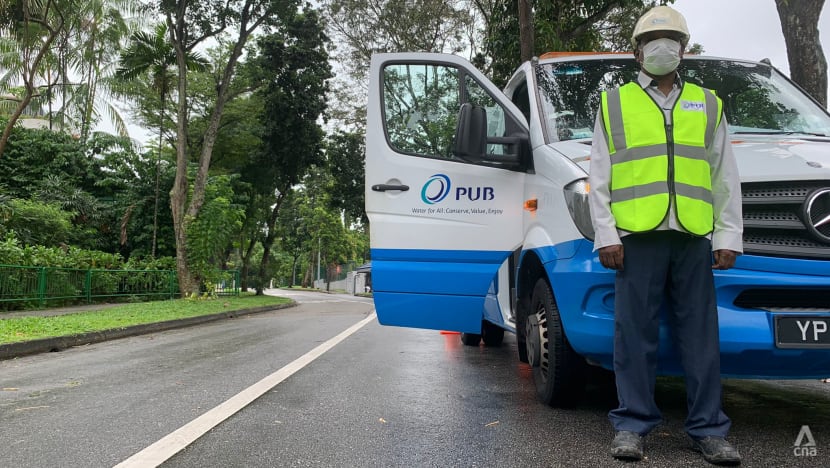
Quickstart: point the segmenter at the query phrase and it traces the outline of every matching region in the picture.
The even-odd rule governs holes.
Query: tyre
[[[567,407],[576,404],[585,387],[586,363],[571,347],[565,335],[557,306],[550,287],[544,278],[540,278],[535,284],[532,295],[530,313],[525,322],[525,335],[527,355],[532,369],[533,380],[538,396],[543,403],[556,407]]]
[[[478,346],[481,340],[481,335],[477,334],[465,333],[461,333],[461,340],[464,345],[471,346]]]
[[[483,320],[482,325],[482,339],[487,347],[497,347],[501,345],[503,341],[505,330],[499,326]]]

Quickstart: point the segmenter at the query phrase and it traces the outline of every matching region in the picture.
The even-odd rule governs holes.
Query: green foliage
[[[242,207],[232,204],[233,194],[231,186],[231,178],[227,176],[219,176],[210,178],[206,191],[206,202],[197,218],[190,223],[188,230],[188,263],[192,270],[198,277],[208,281],[217,281],[214,275],[225,257],[224,253],[231,243],[232,237],[241,228],[244,211]]]
[[[160,171],[159,210],[159,253],[166,256],[172,253],[172,224],[169,208],[169,188],[172,184],[172,166],[164,157],[158,163],[154,154],[138,155],[130,140],[102,133],[93,133],[85,144],[61,132],[15,128],[5,155],[0,158],[0,172],[5,175],[0,191],[7,198],[29,199],[57,204],[65,211],[71,212],[72,229],[63,242],[87,249],[122,253],[126,256],[149,253],[151,248],[156,167]],[[0,214],[7,216],[6,204],[0,202]],[[23,231],[18,230],[19,238],[24,239]]]
[[[3,183],[10,194],[23,199],[33,198],[40,182],[50,175],[59,175],[66,183],[82,189],[92,188],[97,177],[95,162],[86,152],[85,146],[68,134],[42,129],[33,130],[16,127],[13,131],[5,152],[0,159],[0,171],[3,175]]]
[[[7,265],[80,269],[119,269],[142,270],[175,270],[175,257],[165,257],[154,259],[146,259],[132,258],[126,263],[120,255],[99,251],[81,249],[76,247],[48,247],[37,245],[24,245],[18,240],[13,232],[8,232],[0,242],[0,264]]]
[[[364,188],[365,169],[364,165],[365,153],[365,135],[361,132],[350,132],[338,131],[330,135],[326,143],[327,168],[332,178],[332,182],[329,192],[330,205],[333,209],[344,212],[349,223],[358,221],[364,224],[368,223],[368,219],[365,213]]]
[[[331,73],[326,46],[328,40],[323,32],[319,17],[312,9],[298,14],[287,25],[284,30],[261,38],[258,43],[259,54],[252,60],[260,73],[254,77],[264,84],[257,92],[257,96],[264,104],[264,147],[259,159],[253,165],[254,172],[249,180],[259,180],[263,186],[268,187],[264,192],[274,193],[274,188],[283,191],[297,183],[311,164],[321,163],[321,147],[323,132],[318,123],[326,108],[326,94]]]
[[[14,199],[9,204],[11,213],[0,228],[0,234],[3,234],[2,230],[9,232],[15,232],[17,237],[25,244],[31,245],[38,244],[49,246],[56,246],[65,242],[69,238],[72,227],[71,219],[72,213],[64,211],[57,205],[37,201]]]

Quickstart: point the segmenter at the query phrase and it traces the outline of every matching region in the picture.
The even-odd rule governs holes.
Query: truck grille
[[[748,254],[804,259],[830,260],[830,223],[814,226],[821,220],[830,215],[830,181],[804,181],[800,182],[747,183],[742,185],[744,234],[743,238],[744,252]],[[809,214],[806,206],[813,199],[812,210]]]

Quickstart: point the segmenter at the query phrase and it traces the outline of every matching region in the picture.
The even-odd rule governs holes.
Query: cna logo
[[[421,198],[425,203],[430,205],[438,203],[445,199],[450,192],[451,186],[450,178],[446,175],[442,174],[433,174],[423,186],[421,192]]]
[[[793,446],[793,455],[801,457],[802,456],[809,456],[813,457],[817,456],[817,449],[815,440],[808,425],[803,425],[800,430]]]

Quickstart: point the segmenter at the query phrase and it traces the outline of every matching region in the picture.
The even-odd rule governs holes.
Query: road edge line
[[[238,393],[232,397],[149,446],[114,466],[118,468],[145,467],[157,467],[189,445],[216,426],[247,406],[258,398],[295,373],[318,358],[372,321],[376,319],[376,313],[372,312],[370,315],[278,370]]]

